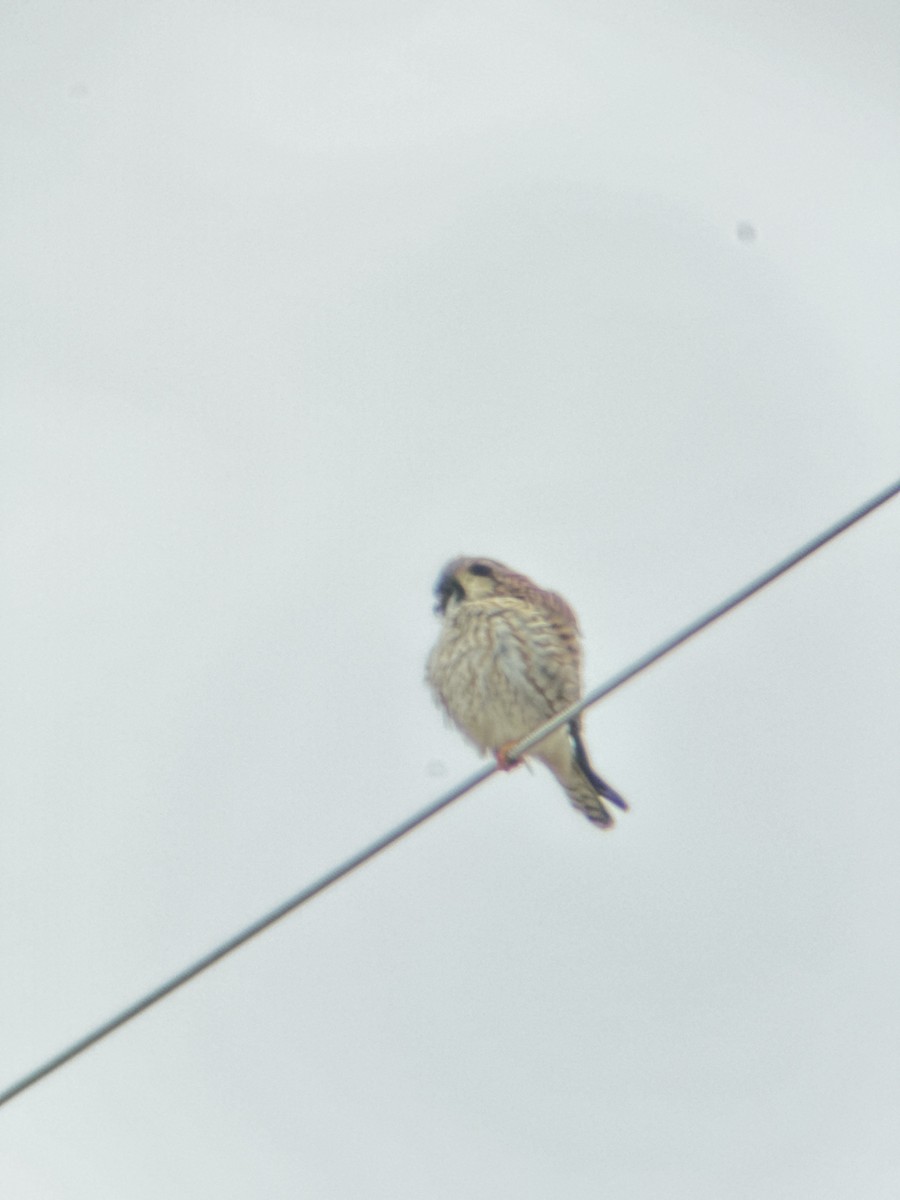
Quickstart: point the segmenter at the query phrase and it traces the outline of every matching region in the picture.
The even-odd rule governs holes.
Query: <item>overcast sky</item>
[[[0,848],[0,1088],[410,814],[478,766],[476,754],[443,722],[422,681],[436,627],[431,589],[442,563],[461,553],[497,557],[568,597],[582,621],[589,684],[610,675],[900,474],[900,55],[900,8],[893,2],[579,0],[461,3],[122,2],[8,3],[0,20],[3,96],[0,676],[3,736]],[[594,763],[633,804],[609,835],[583,821],[543,769],[497,777],[250,946],[0,1111],[0,1194],[12,1200],[346,1200],[682,1200],[893,1200],[900,1192],[900,621],[900,504],[895,502],[586,716]]]

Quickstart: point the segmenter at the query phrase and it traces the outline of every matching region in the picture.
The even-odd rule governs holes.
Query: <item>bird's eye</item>
[[[491,568],[486,564],[479,562],[475,562],[470,567],[470,574],[477,576],[491,576],[492,574]]]

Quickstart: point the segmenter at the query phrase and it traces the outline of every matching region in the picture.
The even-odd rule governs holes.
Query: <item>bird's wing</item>
[[[497,664],[513,687],[520,687],[531,694],[535,708],[546,718],[579,699],[581,688],[580,646],[577,632],[573,625],[551,610],[530,604],[516,598],[494,598],[492,606],[493,639]]]

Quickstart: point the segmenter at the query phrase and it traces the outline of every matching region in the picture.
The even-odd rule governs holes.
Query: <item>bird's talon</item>
[[[499,768],[504,771],[510,771],[521,764],[521,759],[510,757],[510,753],[517,741],[510,741],[497,748],[494,752],[496,761]]]

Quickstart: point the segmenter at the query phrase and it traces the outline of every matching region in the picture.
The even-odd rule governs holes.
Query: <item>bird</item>
[[[441,619],[440,635],[427,660],[426,681],[449,719],[482,754],[491,750],[503,770],[518,764],[508,754],[513,746],[582,696],[581,643],[576,615],[565,599],[494,559],[478,557],[458,557],[444,566],[435,586],[435,612]],[[629,807],[623,798],[594,771],[586,752],[579,714],[527,752],[546,765],[564,789],[571,803],[599,828],[611,828],[614,821],[605,801],[625,811]]]

